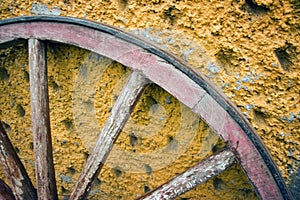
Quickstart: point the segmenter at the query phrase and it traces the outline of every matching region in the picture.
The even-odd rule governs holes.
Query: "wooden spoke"
[[[229,150],[225,150],[211,156],[208,158],[198,163],[198,164],[184,172],[184,173],[174,178],[168,182],[162,185],[156,189],[142,197],[138,198],[141,200],[148,200],[173,199],[178,196],[192,189],[198,185],[205,182],[210,179],[222,172],[232,165],[235,161],[235,157],[233,153]]]
[[[30,92],[31,100],[32,122],[32,127],[34,144],[35,162],[35,167],[37,186],[38,199],[58,199],[56,185],[55,176],[52,153],[52,145],[50,127],[49,107],[48,92],[48,88],[47,73],[45,45],[40,41],[36,39],[31,38],[29,41],[29,56],[30,78]]]
[[[7,134],[0,121],[0,142],[1,164],[5,174],[12,188],[13,192],[17,199],[36,199],[37,195],[32,183],[31,182],[25,169],[14,148],[11,143]],[[8,192],[8,189],[4,189],[4,181],[3,183],[0,182],[0,198],[2,193],[4,196],[7,190]],[[3,189],[2,191],[1,188],[3,188]],[[3,186],[3,187],[1,185],[1,183]]]
[[[102,130],[98,139],[95,147],[92,153],[89,157],[72,194],[71,193],[70,199],[85,199],[87,196],[92,186],[94,179],[98,176],[105,161],[108,155],[111,150],[114,143],[118,136],[128,119],[132,110],[145,86],[149,81],[142,75],[139,72],[133,71],[130,76],[129,79],[122,90],[113,108],[107,121]]]

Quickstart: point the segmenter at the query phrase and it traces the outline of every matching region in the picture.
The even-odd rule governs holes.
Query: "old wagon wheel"
[[[0,141],[2,158],[1,162],[14,194],[17,199],[58,199],[55,181],[50,128],[45,41],[51,41],[74,45],[86,49],[114,60],[130,68],[132,72],[125,86],[121,92],[99,137],[95,147],[89,158],[69,199],[85,199],[90,191],[93,182],[100,172],[115,141],[126,122],[138,98],[147,84],[155,83],[167,91],[188,107],[200,117],[219,135],[227,142],[228,148],[209,157],[175,178],[140,198],[143,199],[171,199],[193,188],[225,170],[236,161],[240,163],[254,187],[259,197],[263,199],[288,199],[292,198],[275,164],[267,150],[249,123],[232,103],[208,80],[202,75],[192,71],[184,62],[165,52],[133,36],[115,28],[92,22],[71,18],[43,16],[24,17],[0,21],[0,47],[4,48],[15,44],[22,40],[28,40],[30,76],[30,87],[34,146],[37,189],[35,189],[28,176],[26,171],[12,145],[1,124]]]

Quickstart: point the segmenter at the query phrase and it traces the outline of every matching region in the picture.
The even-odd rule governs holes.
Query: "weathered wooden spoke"
[[[223,151],[219,152],[200,162],[186,171],[182,174],[174,178],[168,182],[155,189],[139,199],[140,200],[154,200],[167,199],[165,200],[173,199],[186,192],[192,189],[217,175],[225,170],[232,165],[235,161],[235,156],[232,151],[228,150]]]
[[[35,167],[37,186],[37,190],[39,199],[58,199],[57,194],[52,152],[52,144],[50,128],[49,103],[48,92],[48,82],[47,73],[46,58],[45,45],[40,41],[34,38],[30,38],[28,44],[29,54],[30,88],[31,101],[32,121],[32,127],[34,145],[35,163]]]
[[[231,165],[236,160],[241,165],[256,190],[258,196],[262,199],[270,199],[275,200],[292,198],[277,167],[266,148],[247,120],[233,104],[208,80],[203,75],[193,72],[185,62],[137,38],[112,27],[100,24],[72,18],[41,16],[34,16],[0,21],[0,47],[4,48],[22,40],[29,40],[30,85],[36,173],[38,195],[38,199],[57,199],[57,195],[53,165],[49,113],[49,108],[47,82],[47,70],[44,45],[44,40],[70,44],[86,49],[114,60],[130,68],[132,73],[128,81],[119,96],[104,127],[101,132],[93,152],[90,156],[71,195],[70,199],[83,199],[87,197],[94,180],[98,175],[115,141],[127,120],[139,96],[148,80],[158,85],[167,91],[188,107],[200,117],[222,138],[228,143],[229,150],[224,151],[205,160],[147,195],[145,199],[155,197],[160,193],[172,198],[188,190]],[[11,167],[7,159],[14,156],[12,164],[22,171],[21,175],[25,177],[26,172],[21,170],[21,163],[16,155],[9,155],[5,153],[11,150],[1,148],[2,157],[1,164]],[[22,196],[24,190],[34,191],[33,187],[22,185],[22,192],[18,194],[16,182],[9,181],[16,197],[20,199],[35,199],[35,195],[29,198]],[[8,142],[1,130],[1,145]],[[6,148],[14,149],[10,143]],[[238,156],[234,159],[233,151]],[[7,177],[12,173],[8,170]]]
[[[2,168],[12,188],[14,194],[17,199],[36,199],[37,195],[32,183],[28,176],[28,175],[25,169],[10,140],[4,128],[3,127],[1,121],[0,124],[0,145],[1,159],[0,157]],[[8,192],[9,188],[5,189],[6,186],[5,186],[3,182],[3,186],[0,185],[0,191],[2,187],[3,188],[3,195],[5,194],[4,193]]]
[[[98,175],[114,143],[129,117],[132,110],[145,86],[149,82],[143,75],[138,72],[132,72],[127,82],[121,92],[115,104],[107,121],[102,130],[98,139],[95,147],[92,153],[89,157],[87,162],[83,170],[72,194],[71,193],[70,199],[85,199],[90,191],[92,184],[94,180]]]

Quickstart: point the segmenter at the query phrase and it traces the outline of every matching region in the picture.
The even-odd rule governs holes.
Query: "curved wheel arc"
[[[172,55],[159,49],[159,48],[121,30],[105,25],[89,21],[67,17],[47,16],[32,16],[9,19],[0,21],[0,47],[8,43],[21,39],[37,38],[43,40],[50,40],[75,45],[103,55],[117,61],[134,70],[141,71],[147,78],[156,83],[169,92],[189,107],[208,123],[226,141],[232,142],[229,145],[231,149],[241,156],[240,162],[258,192],[263,199],[290,199],[292,198],[282,178],[280,173],[266,148],[249,123],[245,118],[223,93],[212,84],[207,78],[191,69],[188,64]],[[258,164],[253,161],[258,154],[259,161],[265,163],[262,171],[266,170],[265,174],[257,174],[252,168]],[[240,146],[236,149],[239,142],[246,144],[248,149],[244,149]],[[268,180],[257,180],[260,175]],[[253,148],[253,152],[247,152],[249,148]],[[271,185],[266,185],[266,182],[271,182]],[[248,153],[253,155],[247,158]],[[217,117],[212,117],[213,113]],[[245,137],[239,134],[243,134],[247,137]],[[222,119],[222,123],[218,122]]]

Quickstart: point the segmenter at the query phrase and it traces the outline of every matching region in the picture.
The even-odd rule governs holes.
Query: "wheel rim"
[[[0,47],[11,45],[22,39],[29,39],[29,49],[30,77],[38,77],[30,79],[31,91],[31,103],[33,108],[37,108],[40,110],[32,110],[34,135],[35,152],[41,152],[36,157],[36,171],[43,173],[37,176],[38,186],[38,198],[48,198],[53,199],[57,198],[55,184],[45,184],[49,183],[55,183],[51,145],[51,136],[49,120],[47,81],[47,71],[44,54],[43,40],[47,40],[74,45],[105,56],[130,68],[133,72],[121,96],[120,102],[115,104],[113,110],[122,110],[126,113],[119,123],[115,121],[121,113],[112,114],[108,121],[113,121],[113,123],[106,122],[107,130],[102,131],[103,139],[107,142],[96,145],[94,152],[105,149],[103,154],[92,153],[86,166],[82,173],[70,199],[85,198],[94,179],[101,169],[101,163],[105,162],[107,156],[119,132],[114,130],[122,129],[138,97],[147,83],[154,82],[174,96],[188,107],[200,117],[226,141],[230,150],[227,157],[232,165],[233,154],[239,162],[256,189],[259,196],[263,199],[292,199],[281,176],[279,171],[267,150],[249,123],[228,99],[203,76],[192,71],[187,64],[171,55],[158,49],[158,48],[117,29],[104,25],[72,18],[41,16],[36,17],[26,17],[4,20],[0,22]],[[24,176],[24,180],[29,179],[11,148],[8,152],[12,152],[14,163],[5,163],[9,175],[9,165],[19,166],[20,175]],[[36,198],[35,190],[30,182],[22,184],[22,191],[30,190],[31,198]],[[26,197],[18,194],[16,180],[11,180],[11,185],[16,196]],[[47,156],[52,159],[39,163],[38,158]],[[4,129],[1,129],[3,141],[7,141]],[[124,108],[121,106],[126,99],[131,100]],[[45,151],[38,151],[39,145],[45,145]],[[35,123],[45,115],[43,122]],[[51,174],[48,180],[44,174]],[[44,133],[40,133],[40,129],[45,128]],[[3,146],[10,147],[9,142]],[[42,88],[35,89],[38,84]],[[48,137],[42,137],[38,134],[46,135]],[[39,72],[39,68],[45,70]]]

